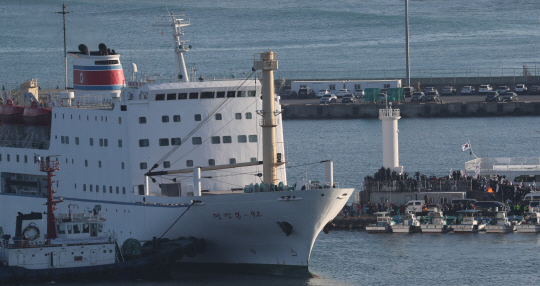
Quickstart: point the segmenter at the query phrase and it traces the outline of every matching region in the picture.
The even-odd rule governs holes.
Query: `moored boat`
[[[406,213],[395,224],[391,226],[393,234],[394,233],[418,233],[422,231],[422,229],[420,225],[420,223],[417,219],[415,214],[413,213]]]
[[[392,225],[395,225],[395,223],[389,215],[389,212],[378,212],[374,214],[378,217],[377,218],[376,224],[371,224],[365,227],[369,234],[370,233],[388,233],[392,232]]]
[[[454,233],[472,233],[477,232],[485,228],[485,224],[481,223],[478,219],[479,211],[477,210],[463,210],[458,212],[459,214],[457,219],[457,223],[451,225]]]
[[[444,233],[448,232],[452,230],[451,226],[449,225],[448,224],[446,216],[444,216],[442,211],[434,211],[428,213],[428,216],[424,217],[426,219],[426,223],[421,223],[422,234],[423,233]]]
[[[485,228],[486,232],[491,233],[506,233],[511,232],[515,230],[515,226],[509,220],[506,211],[495,211],[495,216],[492,220],[491,223],[486,225]]]
[[[536,233],[540,232],[540,213],[536,212],[532,212],[528,214],[528,218],[526,220],[515,226],[517,232],[524,233]]]

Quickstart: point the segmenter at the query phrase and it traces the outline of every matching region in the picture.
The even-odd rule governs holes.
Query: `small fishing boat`
[[[423,233],[444,233],[448,232],[452,230],[451,226],[448,225],[446,216],[444,216],[442,211],[433,211],[428,213],[428,216],[422,217],[425,219],[426,223],[421,223],[422,234]]]
[[[480,223],[478,219],[479,211],[477,210],[461,210],[463,211],[458,211],[459,215],[456,224],[451,225],[454,233],[470,233],[477,232],[484,229],[486,225],[481,222]]]
[[[392,232],[392,227],[395,223],[389,215],[389,212],[378,212],[374,214],[377,216],[377,220],[376,224],[371,224],[365,227],[369,234],[370,233],[388,233]]]
[[[415,214],[411,212],[404,214],[402,218],[399,219],[399,222],[391,226],[393,234],[394,233],[418,233],[422,231],[422,229],[420,225],[420,223],[417,219]]]
[[[517,232],[524,233],[536,233],[540,232],[540,213],[536,212],[532,212],[527,214],[527,219],[520,224],[515,226]]]
[[[495,215],[494,219],[492,219],[491,223],[485,226],[485,228],[486,232],[491,233],[506,233],[511,232],[515,230],[515,226],[509,220],[507,216],[507,212],[505,211],[497,211],[499,210],[495,211]]]

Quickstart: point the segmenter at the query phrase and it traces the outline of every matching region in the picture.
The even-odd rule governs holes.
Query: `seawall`
[[[410,104],[412,103],[395,105],[394,108],[400,108],[400,113],[402,118],[428,117],[478,117],[501,116],[540,116],[540,102],[514,102],[496,103],[474,102],[454,102],[452,103],[442,103],[436,104],[430,103]],[[282,105],[283,113],[283,119],[335,119],[358,118],[379,118],[379,109],[385,108],[384,104],[330,104],[326,105],[320,104],[289,104],[287,105]]]

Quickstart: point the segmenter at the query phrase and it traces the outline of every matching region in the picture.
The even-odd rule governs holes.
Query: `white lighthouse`
[[[403,166],[399,166],[399,160],[398,125],[398,121],[400,118],[400,109],[392,109],[391,104],[390,106],[379,110],[379,118],[382,122],[382,126],[383,166],[385,168],[389,168],[399,173],[403,173]]]

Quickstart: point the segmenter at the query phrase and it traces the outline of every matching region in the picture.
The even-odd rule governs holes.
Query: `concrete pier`
[[[540,116],[540,102],[526,102],[485,103],[487,102],[457,102],[437,104],[429,103],[412,104],[408,103],[394,106],[400,109],[400,114],[402,118],[428,117],[478,117],[501,116]],[[283,113],[283,119],[333,119],[356,118],[379,118],[379,109],[384,108],[383,104],[331,104],[327,105],[315,104],[290,104],[288,105],[282,105]]]

